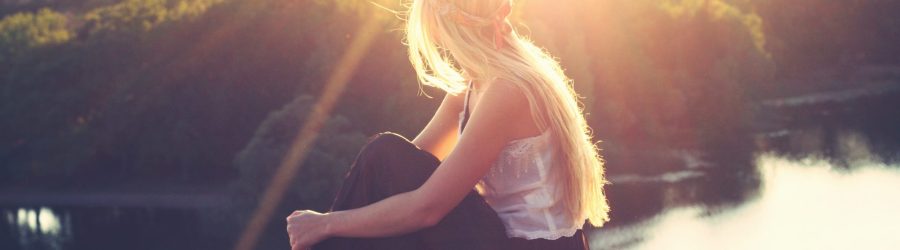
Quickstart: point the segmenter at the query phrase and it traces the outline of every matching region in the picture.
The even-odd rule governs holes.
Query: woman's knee
[[[391,151],[391,149],[411,143],[410,141],[401,135],[393,132],[381,132],[370,137],[363,149],[365,151]]]
[[[370,162],[380,162],[387,157],[400,152],[404,150],[405,144],[412,144],[406,138],[398,134],[391,132],[381,132],[370,137],[367,143],[362,148],[359,154],[359,160]]]
[[[405,171],[411,168],[422,168],[429,169],[431,168],[421,167],[416,165],[428,165],[435,168],[440,162],[439,160],[429,153],[420,149],[410,141],[401,135],[391,132],[382,132],[375,135],[371,136],[369,142],[365,145],[361,151],[359,160],[365,161],[381,167],[378,168],[401,168],[396,171]]]
[[[401,135],[393,132],[380,132],[370,137],[369,144],[403,144],[412,143],[408,139]]]

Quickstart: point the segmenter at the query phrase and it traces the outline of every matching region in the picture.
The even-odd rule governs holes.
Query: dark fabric
[[[578,230],[572,237],[564,237],[556,240],[538,239],[529,240],[521,238],[508,238],[509,242],[506,249],[527,250],[547,250],[551,249],[556,250],[556,249],[567,250],[584,250],[589,249],[589,245],[587,239],[582,230]]]
[[[506,238],[504,225],[495,212],[474,189],[465,197],[463,201],[435,226],[401,236],[378,238],[353,238],[335,237],[326,240],[311,248],[315,250],[350,249],[463,249],[467,250],[490,249],[587,249],[581,231],[573,237],[554,240],[528,240],[516,238]],[[332,204],[331,211],[338,211],[362,207],[394,195],[416,189],[427,180],[440,163],[436,157],[426,151],[419,149],[407,139],[397,134],[386,132],[371,136],[368,142],[358,154]]]

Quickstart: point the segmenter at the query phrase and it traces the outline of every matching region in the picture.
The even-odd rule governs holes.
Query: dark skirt
[[[354,238],[332,237],[311,248],[315,250],[348,249],[463,249],[469,250],[488,249],[547,249],[562,250],[575,249],[580,250],[589,249],[586,239],[581,229],[573,237],[564,237],[556,240],[509,238],[505,235],[505,228],[496,213],[473,188],[458,206],[445,216],[437,225],[404,235],[379,238]],[[396,194],[415,190],[427,180],[440,163],[438,159],[428,152],[418,148],[407,139],[395,133],[384,132],[372,136],[356,157],[331,207],[331,211],[346,210],[365,206]]]

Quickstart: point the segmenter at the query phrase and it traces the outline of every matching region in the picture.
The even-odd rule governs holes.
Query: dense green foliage
[[[252,139],[235,157],[235,162],[240,174],[235,186],[242,198],[255,201],[255,196],[263,191],[264,186],[260,184],[274,178],[275,171],[299,131],[297,127],[305,121],[305,115],[310,112],[316,101],[314,97],[309,95],[300,95],[282,108],[269,114],[257,130]],[[329,204],[334,195],[335,189],[341,182],[341,178],[351,164],[356,152],[366,141],[366,135],[352,129],[347,118],[337,114],[326,122],[319,136],[323,140],[318,140],[313,149],[308,152],[304,165],[309,167],[301,168],[297,182],[305,184],[290,189],[287,196],[292,198],[292,203],[320,205],[317,209],[328,209],[324,205]]]
[[[334,67],[359,25],[379,9],[367,1],[203,0],[81,1],[67,9],[43,9],[4,16],[0,26],[0,180],[6,185],[53,186],[104,186],[129,184],[223,185],[229,183],[246,192],[259,192],[270,176]],[[892,13],[900,7],[879,1],[848,1],[806,0],[804,6],[827,12],[807,11],[799,4],[777,1],[719,0],[648,1],[521,1],[516,10],[518,28],[559,58],[583,99],[590,123],[613,172],[635,171],[629,161],[650,159],[645,152],[662,152],[675,148],[722,150],[747,145],[747,103],[783,87],[769,84],[773,79],[827,66],[838,57],[854,63],[896,63],[897,19]],[[435,99],[416,95],[418,88],[401,42],[400,19],[381,20],[385,27],[351,79],[322,135],[305,163],[298,182],[308,185],[291,191],[305,203],[322,205],[368,134],[389,130],[412,137],[426,123],[443,95],[435,89],[424,89]],[[854,29],[856,24],[874,25],[879,31]],[[863,13],[835,11],[842,6],[854,7]],[[377,1],[391,8],[401,8],[397,1]],[[874,39],[875,34],[891,34],[884,39]],[[832,21],[819,15],[841,17]]]
[[[17,13],[3,18],[0,22],[0,63],[16,61],[31,50],[45,46],[57,45],[68,41],[72,36],[71,32],[67,29],[66,24],[67,20],[65,16],[50,9],[44,8],[35,13]]]
[[[773,68],[769,53],[765,49],[766,36],[762,30],[762,18],[751,11],[720,1],[691,0],[687,1],[578,1],[569,5],[555,6],[551,3],[535,3],[536,8],[526,10],[524,17],[539,43],[546,44],[553,54],[558,56],[574,81],[576,88],[585,97],[589,122],[598,138],[605,141],[602,147],[611,158],[608,166],[612,172],[635,171],[637,165],[652,168],[673,164],[648,163],[653,156],[645,154],[672,148],[700,148],[708,150],[728,149],[740,152],[747,139],[746,106],[749,96],[759,82],[771,81]],[[560,20],[561,13],[577,14]]]
[[[765,32],[770,36],[768,47],[778,65],[779,74],[789,76],[803,75],[812,72],[826,70],[836,70],[849,71],[861,64],[900,64],[900,47],[896,46],[900,37],[900,16],[896,15],[900,5],[898,1],[859,0],[849,1],[800,0],[783,3],[777,0],[753,0],[754,7],[770,24],[766,26]]]
[[[127,0],[119,3],[94,9],[85,14],[84,19],[87,23],[85,28],[90,34],[95,36],[99,33],[105,32],[120,36],[127,34],[139,34],[147,32],[164,23],[178,21],[184,18],[188,18],[195,17],[206,12],[208,8],[223,1],[221,0]]]

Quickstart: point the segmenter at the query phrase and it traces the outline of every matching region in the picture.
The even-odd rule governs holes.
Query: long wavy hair
[[[600,155],[598,146],[592,142],[592,133],[583,115],[583,106],[569,79],[557,61],[531,41],[521,36],[510,27],[505,15],[493,20],[498,9],[509,8],[510,0],[412,0],[406,13],[405,42],[408,47],[409,59],[416,72],[420,84],[435,87],[454,95],[462,93],[467,87],[467,77],[474,76],[478,81],[487,82],[500,78],[508,80],[522,89],[528,101],[534,122],[541,131],[550,130],[556,143],[554,155],[556,160],[552,169],[552,178],[557,178],[562,185],[556,192],[574,219],[588,219],[593,226],[600,226],[609,219],[608,215],[609,207],[603,189],[606,180],[604,176],[604,162]],[[460,22],[457,15],[447,14],[448,6],[473,18],[501,21],[507,30],[497,35],[497,25],[468,25]],[[498,38],[503,46],[497,47]]]

